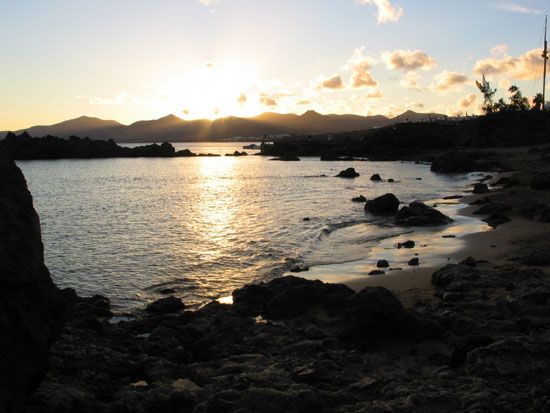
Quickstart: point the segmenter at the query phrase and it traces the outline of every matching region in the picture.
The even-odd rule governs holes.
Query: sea
[[[349,278],[366,278],[377,258],[371,255],[383,243],[391,248],[401,239],[410,238],[415,231],[421,231],[425,239],[437,239],[438,249],[446,252],[458,247],[455,235],[482,230],[485,226],[480,220],[460,215],[461,201],[442,200],[446,196],[464,194],[479,174],[440,175],[431,172],[429,165],[410,162],[329,161],[306,157],[297,162],[283,162],[256,155],[257,151],[247,150],[249,156],[233,157],[160,158],[17,161],[25,176],[41,221],[46,263],[57,286],[74,288],[81,295],[101,294],[108,297],[117,312],[130,313],[163,296],[176,294],[190,309],[230,295],[233,290],[251,282],[264,281],[287,274],[299,267],[309,268],[322,279],[324,268],[334,269],[354,262]],[[454,218],[455,222],[446,227],[423,229],[394,227],[389,218],[376,218],[365,213],[363,204],[350,201],[360,194],[370,199],[389,192],[395,193],[403,203],[422,200]],[[233,153],[251,142],[225,143],[174,143],[177,150],[187,148],[196,153]],[[346,179],[334,177],[342,170],[352,166],[361,174],[357,179]],[[369,176],[379,173],[384,181],[372,182]],[[339,281],[346,281],[346,271],[340,271]],[[391,263],[402,267],[407,262]]]

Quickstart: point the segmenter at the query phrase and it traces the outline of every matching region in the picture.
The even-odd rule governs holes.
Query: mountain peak
[[[314,110],[309,110],[305,112],[300,116],[305,117],[318,117],[322,116],[322,115]]]

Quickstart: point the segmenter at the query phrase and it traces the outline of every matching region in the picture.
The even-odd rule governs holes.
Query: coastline
[[[429,266],[397,274],[393,281],[407,277],[422,281],[415,290],[394,291],[395,295],[384,287],[368,287],[357,292],[345,286],[289,276],[258,284],[249,284],[233,292],[233,306],[213,301],[198,310],[188,311],[180,300],[169,296],[150,305],[138,319],[109,323],[112,314],[108,299],[98,296],[82,298],[69,288],[61,291],[69,310],[62,336],[52,347],[51,365],[43,382],[24,406],[24,412],[87,412],[170,411],[205,412],[217,411],[324,412],[390,411],[546,411],[550,405],[550,289],[547,216],[534,215],[531,221],[521,217],[526,204],[550,202],[550,191],[533,191],[529,186],[534,176],[547,169],[545,161],[540,159],[540,170],[517,168],[514,186],[494,190],[467,201],[489,198],[485,204],[507,211],[512,220],[493,231],[464,236],[465,247],[453,253],[457,261],[468,254],[474,257],[432,271]],[[525,163],[539,162],[540,154],[531,153]],[[461,213],[470,214],[475,207],[464,208]]]

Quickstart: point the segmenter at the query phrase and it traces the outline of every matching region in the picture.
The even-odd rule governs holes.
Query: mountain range
[[[369,129],[406,121],[422,121],[445,118],[445,115],[408,111],[391,119],[382,115],[364,116],[347,114],[343,115],[328,114],[324,115],[314,111],[307,111],[301,115],[267,112],[251,118],[228,117],[211,120],[206,119],[184,120],[174,115],[170,115],[154,120],[138,121],[129,125],[124,125],[116,121],[84,116],[48,126],[34,126],[16,131],[19,134],[25,132],[34,137],[50,135],[65,138],[73,135],[95,139],[112,139],[116,142],[130,142],[134,143],[167,141],[174,142],[197,141],[214,141],[250,138],[259,138],[265,135],[270,136],[297,134],[320,134]],[[0,132],[0,138],[4,137],[7,132]]]

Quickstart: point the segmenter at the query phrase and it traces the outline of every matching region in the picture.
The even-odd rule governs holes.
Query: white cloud
[[[429,86],[432,91],[443,93],[450,92],[458,92],[462,90],[466,82],[468,82],[468,76],[464,74],[457,72],[444,71],[434,77],[434,82]]]
[[[505,44],[498,44],[490,50],[491,55],[495,58],[500,58],[508,56],[509,47]]]
[[[493,4],[493,7],[500,10],[513,12],[523,14],[531,14],[538,15],[542,13],[542,11],[537,9],[530,8],[514,3],[495,3],[497,4]]]
[[[198,0],[198,2],[205,6],[211,6],[219,2],[221,0]]]
[[[373,5],[377,7],[377,20],[379,24],[390,22],[396,22],[404,15],[404,10],[399,6],[395,6],[388,0],[356,0],[361,4]]]
[[[386,52],[382,54],[382,58],[388,69],[410,71],[419,69],[426,70],[430,70],[436,66],[436,61],[426,53],[420,50],[405,50],[399,49],[392,52]]]
[[[330,89],[335,90],[344,88],[344,84],[342,78],[339,74],[333,74],[332,76],[326,77],[321,76],[314,80],[313,84],[316,89]]]
[[[541,60],[542,49],[533,49],[517,57],[507,56],[500,58],[489,58],[478,60],[473,69],[475,74],[479,76],[484,75],[489,77],[493,75],[505,75],[513,79],[522,80],[537,80],[541,75]]]

